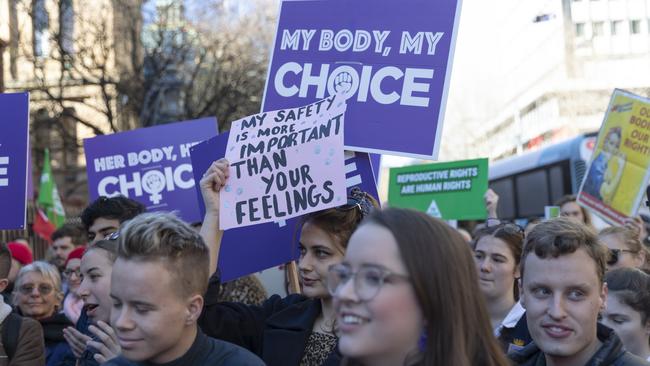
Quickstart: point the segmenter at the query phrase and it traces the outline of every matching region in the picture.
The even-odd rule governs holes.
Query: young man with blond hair
[[[193,366],[204,365],[265,365],[259,358],[245,349],[229,343],[207,337],[198,328],[197,321],[204,304],[203,295],[207,289],[209,256],[208,249],[199,235],[189,226],[172,214],[160,213],[150,213],[137,216],[122,227],[119,233],[118,257],[113,267],[111,283],[111,295],[113,302],[111,313],[111,324],[115,331],[122,350],[122,356],[110,361],[106,365],[136,365],[167,364]]]

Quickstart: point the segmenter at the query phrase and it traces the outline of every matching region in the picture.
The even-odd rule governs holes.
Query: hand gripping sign
[[[230,180],[220,193],[220,225],[222,230],[273,221],[279,221],[346,203],[343,145],[343,135],[346,105],[344,96],[334,95],[303,107],[261,113],[232,122],[226,155],[230,163]]]

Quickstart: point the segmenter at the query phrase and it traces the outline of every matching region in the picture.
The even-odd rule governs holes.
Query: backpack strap
[[[18,344],[18,340],[21,326],[22,326],[22,317],[12,312],[5,319],[2,325],[2,342],[9,360],[11,360],[16,352]]]

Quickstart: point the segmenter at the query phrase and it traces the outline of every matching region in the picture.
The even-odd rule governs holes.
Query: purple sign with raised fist
[[[280,223],[266,223],[250,226],[231,229],[224,231],[219,258],[218,267],[221,272],[221,280],[224,282],[288,262],[299,257],[298,244],[300,233],[300,217],[289,219]],[[346,186],[348,190],[356,186],[374,196],[378,197],[375,179],[368,154],[345,152],[345,170]],[[194,146],[190,149],[195,179],[197,183],[213,161],[225,156],[226,148],[228,141],[228,134],[226,133]],[[198,185],[196,190],[202,216],[206,212]]]
[[[341,92],[347,97],[348,108],[346,114],[345,145],[350,150],[391,154],[434,159],[438,153],[454,48],[460,14],[460,0],[431,1],[427,0],[319,0],[315,1],[286,1],[282,3],[263,103],[263,112],[304,105]]]
[[[195,120],[174,123],[85,139],[84,144],[87,168],[89,196],[92,201],[102,195],[110,197],[123,195],[144,204],[148,211],[178,211],[181,218],[190,223],[202,221],[194,188],[195,184],[190,155],[190,147],[218,134],[216,118],[204,118]]]
[[[2,205],[0,212],[0,229],[24,229],[26,221],[27,177],[28,171],[29,131],[29,93],[15,93],[13,94],[0,94],[0,201]]]

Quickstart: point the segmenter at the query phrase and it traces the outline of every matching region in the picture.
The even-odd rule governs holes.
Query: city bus
[[[499,195],[498,208],[498,217],[507,220],[524,220],[531,217],[544,217],[544,206],[552,205],[560,198],[567,194],[575,194],[579,191],[582,180],[586,172],[597,138],[597,132],[578,135],[573,138],[547,146],[537,150],[491,163],[489,169],[489,187]]]

